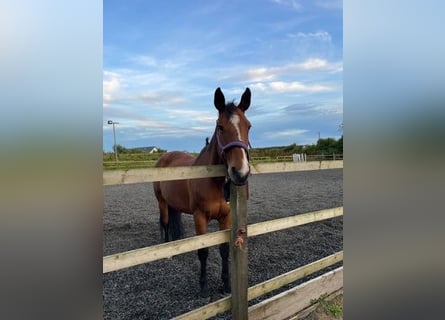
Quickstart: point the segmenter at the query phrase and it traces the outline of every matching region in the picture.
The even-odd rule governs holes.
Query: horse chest
[[[191,204],[191,209],[193,213],[198,211],[203,213],[210,219],[214,219],[220,215],[222,206],[225,202],[223,197],[222,190],[213,190],[211,193],[211,189],[201,189],[199,193],[190,198],[192,199]]]

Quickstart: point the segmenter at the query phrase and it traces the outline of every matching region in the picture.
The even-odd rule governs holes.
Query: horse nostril
[[[234,183],[237,184],[243,184],[246,182],[249,175],[249,174],[244,175],[238,170],[234,167],[233,167],[230,169],[231,173],[231,177]]]

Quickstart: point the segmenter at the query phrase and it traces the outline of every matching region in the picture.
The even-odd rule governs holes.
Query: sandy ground
[[[155,262],[105,274],[103,280],[104,319],[168,319],[224,297],[220,292],[220,259],[218,247],[210,247],[208,263],[208,274],[210,298],[206,299],[200,298],[198,281],[199,263],[196,252],[192,252]],[[250,198],[248,205],[248,224],[307,212],[341,206],[343,205],[343,169],[255,175],[249,179]],[[343,217],[336,218],[260,236],[249,238],[248,242],[249,276],[249,286],[256,284],[341,250],[343,246]],[[159,214],[151,183],[108,186],[104,187],[103,254],[108,255],[161,243],[159,231]],[[334,268],[339,266],[335,265],[330,268],[268,294],[251,302],[253,304]],[[186,237],[194,235],[193,220],[190,215],[183,215]],[[217,221],[212,221],[209,226],[209,232],[217,230]],[[230,319],[230,313],[217,315],[216,319]]]

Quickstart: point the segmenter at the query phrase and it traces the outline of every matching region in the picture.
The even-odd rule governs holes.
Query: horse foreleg
[[[209,250],[208,248],[198,249],[198,255],[200,262],[200,274],[199,278],[200,290],[200,296],[206,299],[209,295],[208,285],[207,278],[207,261]],[[207,225],[208,221],[204,213],[196,212],[194,214],[194,219],[196,234],[199,235],[205,234],[207,230]]]
[[[200,275],[199,279],[200,287],[200,296],[206,299],[209,295],[208,285],[207,278],[207,264],[208,252],[209,252],[208,248],[201,248],[203,249],[198,249],[198,255],[200,262]]]
[[[228,243],[224,243],[219,246],[220,253],[222,261],[222,270],[221,277],[223,284],[223,293],[230,293],[231,291],[230,283],[229,268],[229,245]]]
[[[159,219],[160,227],[161,239],[165,241],[165,242],[169,242],[169,229],[168,227],[169,223],[168,206],[166,202],[162,200],[158,200],[159,209],[160,213],[160,221]]]
[[[231,291],[230,281],[229,268],[229,243],[224,243],[219,246],[220,255],[222,262],[222,268],[221,277],[223,284],[223,293],[230,293]],[[230,209],[225,202],[222,208],[223,214],[221,215],[223,218],[219,220],[219,230],[225,230],[231,227],[231,222]]]

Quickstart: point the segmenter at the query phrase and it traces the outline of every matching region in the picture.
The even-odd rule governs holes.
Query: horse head
[[[215,131],[219,152],[222,160],[227,167],[228,175],[235,185],[242,185],[246,183],[250,173],[249,156],[249,138],[248,136],[251,125],[244,112],[249,108],[251,100],[251,93],[249,88],[246,88],[237,107],[232,101],[226,104],[224,96],[220,88],[217,88],[214,97],[214,104],[219,113]]]

